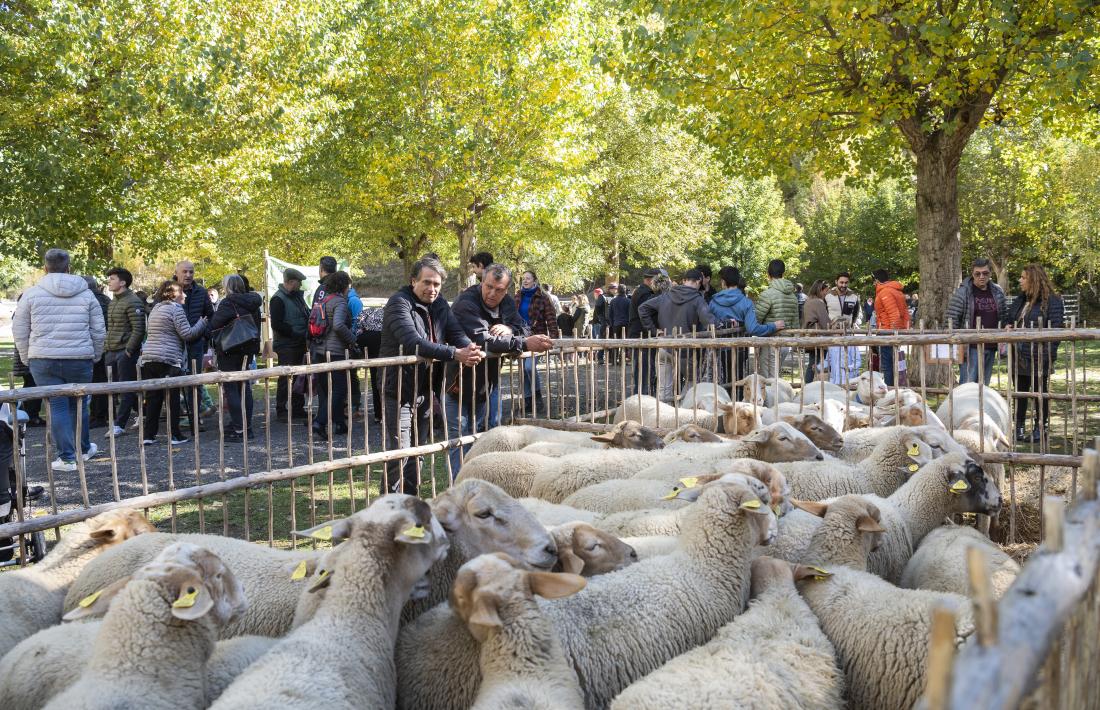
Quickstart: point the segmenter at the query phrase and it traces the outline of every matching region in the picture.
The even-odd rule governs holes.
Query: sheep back
[[[662,500],[663,496],[669,492],[671,486],[663,481],[647,479],[616,479],[585,487],[573,493],[563,500],[563,504],[604,514],[644,508],[675,510],[686,506],[689,502],[681,500]]]
[[[553,458],[525,451],[487,453],[472,460],[467,457],[454,483],[475,479],[487,481],[498,486],[514,497],[528,496],[535,478],[539,473],[549,473],[558,470],[558,461]]]
[[[989,539],[973,528],[955,525],[948,525],[933,531],[925,537],[905,567],[898,585],[905,588],[947,592],[970,596],[967,555],[970,547],[981,547],[989,558],[992,577],[992,590],[995,598],[999,599],[1018,576],[1021,567]]]

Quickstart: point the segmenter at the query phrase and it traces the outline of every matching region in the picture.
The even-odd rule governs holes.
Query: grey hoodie
[[[34,359],[99,360],[102,355],[106,338],[106,331],[102,308],[82,276],[64,273],[48,273],[37,284],[25,292],[19,301],[13,319],[12,329],[16,347],[25,362]]]
[[[646,301],[638,307],[638,314],[644,330],[651,333],[659,329],[670,335],[677,329],[689,334],[693,327],[704,329],[715,321],[707,305],[704,296],[698,289],[683,285],[676,285],[667,292]]]

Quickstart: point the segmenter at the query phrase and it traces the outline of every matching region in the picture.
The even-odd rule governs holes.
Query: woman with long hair
[[[1008,320],[1015,328],[1064,328],[1064,305],[1062,297],[1055,292],[1052,282],[1041,265],[1031,264],[1023,269],[1019,282],[1020,293],[1014,299],[1008,309]],[[1033,392],[1042,395],[1049,393],[1049,380],[1057,355],[1058,341],[1040,343],[1016,343],[1014,350],[1013,376],[1017,392]],[[1041,434],[1049,431],[1050,400],[1044,397],[1035,403],[1036,424],[1029,436],[1025,428],[1028,403],[1035,397],[1018,397],[1015,417],[1017,441],[1040,442]]]
[[[560,337],[554,308],[549,298],[542,288],[534,271],[528,270],[523,272],[520,283],[520,288],[515,295],[515,304],[520,317],[529,328],[532,335],[539,334],[555,339]],[[543,411],[549,416],[548,408],[544,410],[540,373],[538,371],[538,357],[533,356],[523,360],[524,377],[523,381],[524,399],[524,410],[528,416],[537,416],[537,411]]]
[[[803,329],[828,331],[831,323],[825,297],[829,291],[829,284],[824,280],[818,279],[811,286],[807,293],[807,298],[803,310]],[[811,348],[807,350],[808,361],[804,376],[804,382],[814,382],[819,363],[825,361],[824,352],[817,348]]]
[[[246,280],[239,274],[230,274],[223,278],[221,286],[224,295],[220,300],[210,323],[210,328],[215,334],[214,341],[217,369],[224,372],[249,370],[254,356],[260,353],[260,341],[258,337],[227,349],[222,346],[221,334],[231,327],[237,319],[250,319],[255,326],[258,335],[260,324],[260,309],[264,300],[258,293],[250,291]],[[231,421],[231,430],[225,433],[225,442],[241,442],[245,438],[246,424],[250,424],[253,411],[252,381],[238,381],[225,384],[224,389]],[[252,439],[255,430],[249,428],[248,435]]]

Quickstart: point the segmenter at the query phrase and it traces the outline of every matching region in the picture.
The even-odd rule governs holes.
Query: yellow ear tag
[[[669,493],[662,497],[662,500],[668,500],[675,499],[679,493],[682,489],[679,487],[674,487]]]
[[[771,505],[771,509],[777,518],[781,516],[781,507],[778,503]]]
[[[94,604],[101,595],[103,590],[101,589],[89,595],[82,599],[78,602],[78,606],[83,608],[87,608]]]
[[[833,574],[821,568],[817,567],[811,567],[811,569],[818,573],[812,578],[816,581],[824,581]]]
[[[696,486],[698,482],[698,477],[689,477],[687,478],[680,479],[680,482],[687,488],[691,488]]]
[[[920,450],[918,445],[914,444],[907,452],[909,456],[914,457],[920,455]]]
[[[332,526],[325,526],[312,533],[311,537],[322,540],[332,540]]]
[[[424,526],[417,525],[404,530],[401,534],[407,537],[417,539],[424,539],[426,532]]]
[[[294,570],[291,576],[291,580],[297,581],[305,578],[307,573],[307,565],[305,560],[302,560]]]
[[[908,469],[911,473],[915,473],[920,469],[919,465],[915,463],[911,463],[910,465],[909,463]]]
[[[330,569],[320,569],[317,573],[318,579],[322,579],[326,577],[330,574]]]
[[[761,502],[757,499],[754,499],[743,502],[740,507],[744,509],[749,509],[753,510],[761,508]]]
[[[177,600],[173,602],[172,607],[175,608],[189,608],[193,606],[196,600],[199,590],[195,587],[189,587],[186,591],[182,593]]]
[[[952,484],[950,488],[950,492],[958,494],[969,490],[969,484],[964,480],[960,480]]]

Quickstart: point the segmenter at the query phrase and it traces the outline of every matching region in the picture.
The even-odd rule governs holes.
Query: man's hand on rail
[[[528,351],[535,352],[544,352],[548,350],[553,346],[553,342],[549,336],[540,334],[528,336],[525,340],[525,346]]]

